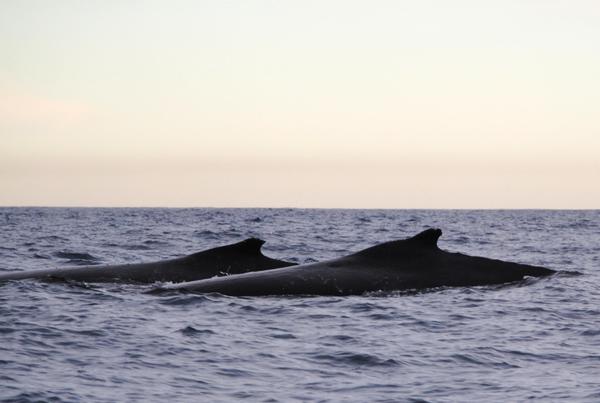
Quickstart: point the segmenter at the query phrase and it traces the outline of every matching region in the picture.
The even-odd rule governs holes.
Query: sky
[[[297,207],[358,208],[600,208],[600,2],[579,0],[397,1],[308,0],[272,1],[154,1],[150,0],[58,1],[3,0],[0,4],[0,206]]]

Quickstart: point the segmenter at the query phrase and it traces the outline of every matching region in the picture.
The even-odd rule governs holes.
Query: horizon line
[[[110,206],[70,205],[0,205],[0,208],[35,208],[58,209],[64,208],[81,209],[185,209],[230,209],[232,210],[249,209],[259,210],[276,209],[287,210],[285,209],[302,210],[444,210],[448,211],[457,210],[490,211],[599,211],[600,208],[577,208],[579,207],[563,208],[533,207],[433,207],[302,207],[280,206],[275,207],[259,206],[246,207],[240,206],[165,206],[151,205],[145,206],[141,205],[137,206]]]

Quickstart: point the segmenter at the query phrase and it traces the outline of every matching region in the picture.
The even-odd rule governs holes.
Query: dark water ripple
[[[21,402],[203,401],[226,402],[238,400],[265,402],[312,401],[405,402],[520,401],[600,401],[600,331],[600,211],[438,211],[259,209],[94,209],[0,208],[0,270],[41,269],[79,262],[83,264],[136,262],[170,258],[255,236],[266,239],[265,254],[302,263],[332,258],[388,240],[406,237],[432,225],[445,230],[439,246],[454,251],[548,266],[563,271],[556,276],[491,287],[443,288],[422,292],[373,293],[358,297],[293,297],[235,298],[218,295],[173,294],[158,296],[145,293],[150,286],[65,282],[12,281],[0,285],[0,400]]]

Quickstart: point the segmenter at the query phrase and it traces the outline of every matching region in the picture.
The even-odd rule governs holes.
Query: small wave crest
[[[53,254],[55,257],[67,259],[78,260],[82,260],[95,261],[100,260],[100,259],[88,253],[84,253],[65,251],[58,251]]]
[[[141,250],[149,250],[153,248],[143,244],[124,244],[119,246],[121,247],[119,248],[126,250],[134,251]]]
[[[88,253],[65,251],[59,251],[52,254],[55,258],[56,257],[63,259],[67,259],[66,264],[73,265],[90,265],[99,264],[101,259]]]
[[[221,240],[221,234],[210,230],[203,230],[201,231],[195,231],[193,235],[198,238],[200,238],[210,240]]]
[[[209,303],[214,300],[214,295],[211,294],[192,294],[178,293],[179,295],[172,295],[161,299],[160,302],[163,305],[171,306],[194,305]],[[147,294],[152,294],[156,295],[161,292],[160,289],[154,289],[147,292]],[[174,291],[170,291],[165,293],[168,295]],[[220,294],[215,294],[215,295],[220,296]]]
[[[327,361],[334,365],[357,367],[355,366],[363,367],[361,366],[370,367],[395,367],[400,365],[399,361],[389,358],[383,358],[373,354],[365,353],[360,353],[344,351],[333,353],[322,353],[311,355],[310,358],[320,361]]]
[[[206,335],[215,334],[215,332],[209,329],[199,329],[195,328],[192,326],[188,325],[188,326],[178,330],[178,332],[186,336],[194,337]]]
[[[72,395],[69,397],[70,394],[47,392],[18,392],[14,395],[9,397],[2,401],[9,402],[17,402],[21,403],[38,402],[48,402],[57,403],[74,401],[80,399],[72,399],[78,395]]]

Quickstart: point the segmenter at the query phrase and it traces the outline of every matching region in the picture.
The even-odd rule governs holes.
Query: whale
[[[30,279],[67,280],[86,282],[120,282],[143,283],[166,282],[186,282],[223,275],[242,273],[258,270],[266,270],[290,266],[296,263],[271,258],[262,254],[261,248],[265,241],[257,238],[249,238],[240,242],[206,250],[178,258],[139,264],[96,265],[35,270],[27,271],[16,271],[0,273],[0,281]]]
[[[445,251],[438,247],[437,242],[442,233],[440,229],[430,228],[410,238],[383,243],[343,257],[326,261],[264,271],[248,273],[161,286],[148,291],[154,295],[172,291],[187,291],[197,293],[217,293],[234,296],[303,295],[359,295],[370,292],[385,291],[419,290],[441,287],[461,287],[498,284],[518,281],[527,276],[537,277],[550,275],[556,272],[547,268]]]

